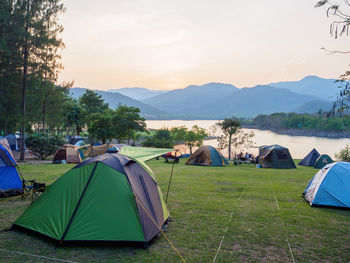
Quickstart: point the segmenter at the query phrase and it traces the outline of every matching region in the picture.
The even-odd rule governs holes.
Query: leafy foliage
[[[44,160],[49,156],[55,153],[59,146],[63,145],[65,141],[64,140],[62,136],[54,134],[35,133],[30,135],[29,135],[26,140],[26,144],[29,149],[38,157],[42,160]]]
[[[167,148],[173,148],[174,144],[174,142],[171,133],[168,129],[159,129],[161,130],[157,130],[154,135],[149,137],[144,141],[142,143],[143,146],[146,147]]]
[[[343,149],[337,154],[335,154],[335,157],[340,160],[343,161],[345,161],[350,162],[350,145],[348,144],[347,144],[344,149]]]
[[[321,112],[319,114],[313,115],[307,114],[285,113],[275,113],[268,115],[259,115],[254,118],[250,123],[258,128],[265,129],[296,129],[328,131],[343,131],[350,130],[350,116],[345,116],[342,118],[337,117],[327,118],[327,116]]]
[[[224,121],[216,123],[214,127],[214,131],[216,128],[220,129],[220,133],[217,138],[219,148],[224,149],[224,148],[228,148],[229,155],[229,159],[231,159],[231,149],[234,142],[236,142],[236,148],[239,144],[237,143],[242,141],[244,137],[243,134],[244,136],[243,130],[240,134],[242,137],[239,141],[237,137],[234,141],[234,136],[240,128],[241,126],[240,122],[235,118],[233,117],[231,118],[225,119]]]
[[[191,155],[192,153],[192,148],[195,146],[199,147],[203,145],[203,141],[208,135],[207,131],[203,128],[200,127],[196,125],[194,125],[191,130],[187,131],[185,137],[185,145],[186,145],[189,147]]]
[[[326,14],[328,18],[332,18],[333,20],[330,25],[330,35],[336,39],[344,34],[349,35],[350,17],[350,3],[348,0],[344,0],[343,4],[333,3],[327,0],[321,0],[316,3],[315,7],[327,6]],[[348,69],[345,73],[340,76],[338,82],[340,83],[339,87],[340,91],[338,92],[336,101],[334,102],[332,110],[329,112],[328,116],[334,117],[332,116],[338,115],[341,117],[345,114],[349,112],[350,108],[350,88],[349,84],[350,76],[350,72]],[[337,53],[344,54],[349,54],[350,51],[330,51],[324,48],[323,49],[329,54],[333,54]]]
[[[102,141],[103,145],[108,140],[112,140],[116,135],[115,127],[113,124],[112,119],[113,117],[111,112],[107,112],[93,114],[92,117],[93,121],[91,123],[88,128],[89,136],[90,140],[95,138]]]
[[[135,140],[136,132],[141,131],[139,132],[145,131],[146,127],[145,119],[141,117],[139,108],[126,106],[127,105],[119,105],[117,109],[114,111],[112,120],[115,127],[116,132],[116,136],[120,141],[125,140],[129,141],[131,139]]]

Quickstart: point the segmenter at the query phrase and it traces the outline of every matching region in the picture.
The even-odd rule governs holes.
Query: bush
[[[335,157],[339,160],[343,161],[347,161],[350,162],[350,145],[348,145],[350,144],[346,145],[344,149],[343,149],[337,154],[335,154]]]
[[[44,160],[49,156],[55,153],[59,146],[63,145],[65,142],[62,136],[53,134],[34,133],[34,134],[29,135],[26,139],[26,146],[32,151],[34,155],[38,157],[42,160]]]
[[[165,129],[160,129],[162,130],[157,130],[155,134],[153,136],[149,137],[144,141],[142,142],[142,146],[147,147],[166,148],[173,148],[174,144],[170,131]]]

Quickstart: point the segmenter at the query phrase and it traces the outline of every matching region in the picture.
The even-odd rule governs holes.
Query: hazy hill
[[[132,106],[140,108],[142,116],[146,117],[146,118],[150,116],[155,117],[163,113],[163,112],[153,107],[136,100],[129,97],[121,94],[117,92],[111,92],[105,91],[95,90],[95,92],[101,95],[104,100],[108,103],[110,108],[114,108],[113,109],[117,107],[119,103],[123,105]],[[74,98],[77,98],[84,94],[86,89],[84,88],[71,88],[70,92]]]
[[[310,95],[318,97],[322,99],[329,100],[333,100],[336,96],[337,91],[340,84],[335,82],[335,79],[327,79],[321,78],[317,76],[307,76],[302,79],[298,81],[277,82],[269,84],[271,86],[288,89],[296,93]]]
[[[194,114],[210,116],[213,118],[221,118],[234,116],[241,117],[252,117],[258,114],[268,114],[276,112],[290,112],[308,102],[317,100],[316,97],[294,93],[286,89],[282,89],[265,85],[260,85],[250,88],[244,88],[236,90],[235,92],[227,95],[213,102],[200,105],[197,107],[192,109],[191,113]]]
[[[324,100],[312,100],[314,101],[310,101],[301,106],[294,109],[293,112],[300,113],[307,113],[312,114],[317,112],[321,109],[323,111],[329,111],[332,107],[332,102]]]
[[[117,92],[121,93],[121,94],[137,100],[143,100],[162,94],[168,92],[168,90],[152,90],[144,88],[136,87],[126,87],[128,88],[112,89],[107,91],[113,92]]]
[[[214,83],[209,83],[201,86],[193,85],[189,86],[183,89],[179,89],[170,91],[165,93],[142,101],[143,102],[153,106],[163,111],[171,113],[192,113],[192,110],[199,108],[202,106],[234,94],[234,93],[240,89],[230,84]]]

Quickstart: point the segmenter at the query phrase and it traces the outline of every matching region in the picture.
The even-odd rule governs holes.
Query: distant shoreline
[[[329,131],[309,130],[283,129],[263,128],[259,127],[255,125],[242,125],[243,128],[252,129],[264,130],[268,130],[277,134],[285,135],[298,136],[314,137],[329,138],[335,138],[333,139],[340,138],[350,138],[350,131],[337,132],[333,131]]]

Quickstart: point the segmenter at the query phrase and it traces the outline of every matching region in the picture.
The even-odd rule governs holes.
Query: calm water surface
[[[327,153],[333,158],[335,153],[338,153],[346,144],[350,144],[350,138],[335,139],[315,137],[297,136],[283,135],[277,134],[270,131],[253,129],[244,129],[253,131],[256,135],[253,139],[255,146],[277,144],[289,148],[293,158],[302,158],[314,148],[315,148],[321,153]],[[203,128],[208,129],[218,122],[217,120],[195,120],[191,121],[175,120],[160,121],[158,120],[147,120],[147,128],[155,129],[166,128],[170,128],[180,126],[185,126],[192,129],[193,124]],[[217,143],[216,139],[212,140],[207,140],[203,143],[209,145],[216,147]],[[257,148],[253,148],[248,151],[256,155],[258,151]],[[222,154],[226,155],[225,150]]]

